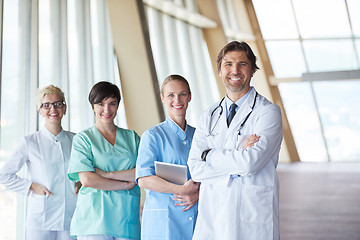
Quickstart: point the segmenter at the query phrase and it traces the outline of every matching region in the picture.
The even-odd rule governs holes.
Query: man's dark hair
[[[221,68],[221,63],[223,58],[227,52],[234,51],[241,51],[246,52],[247,58],[250,60],[253,72],[254,74],[259,68],[256,64],[256,59],[257,59],[249,45],[245,42],[233,41],[223,47],[220,51],[217,58],[217,69],[218,73],[220,72]]]

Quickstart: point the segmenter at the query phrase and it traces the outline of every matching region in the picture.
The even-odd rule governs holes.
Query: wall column
[[[146,130],[164,120],[164,114],[159,94],[160,93],[153,60],[148,33],[143,4],[141,0],[107,0],[109,14],[115,52],[117,57],[123,94],[123,97],[128,125],[129,129],[135,130],[138,134],[142,134]]]

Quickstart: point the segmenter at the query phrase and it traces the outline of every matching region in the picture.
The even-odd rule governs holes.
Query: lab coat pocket
[[[28,214],[40,215],[44,213],[46,204],[46,201],[47,195],[40,195],[33,193],[28,197]]]
[[[253,223],[267,223],[272,222],[273,198],[273,186],[267,186],[251,185],[243,184],[242,187],[241,195],[240,218],[242,222]]]
[[[166,209],[148,209],[143,211],[142,220],[142,227],[141,231],[142,239],[166,239],[166,237],[168,230],[168,210]]]

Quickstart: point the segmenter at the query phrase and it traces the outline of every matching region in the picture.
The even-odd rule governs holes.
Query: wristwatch
[[[208,150],[204,150],[201,155],[201,160],[206,162],[206,157],[211,150],[212,149],[206,149]]]

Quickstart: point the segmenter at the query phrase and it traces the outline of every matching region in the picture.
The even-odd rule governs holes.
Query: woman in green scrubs
[[[96,121],[95,125],[78,133],[74,138],[72,148],[68,175],[71,180],[76,181],[80,180],[83,186],[79,191],[77,204],[71,224],[70,232],[72,236],[76,236],[80,240],[108,240],[140,239],[140,223],[139,218],[140,190],[135,181],[135,169],[140,137],[133,131],[120,128],[114,124],[114,119],[116,115],[121,97],[120,92],[117,86],[108,82],[99,82],[93,86],[88,97],[96,117]],[[103,177],[103,172],[116,172],[116,179],[111,179]]]

